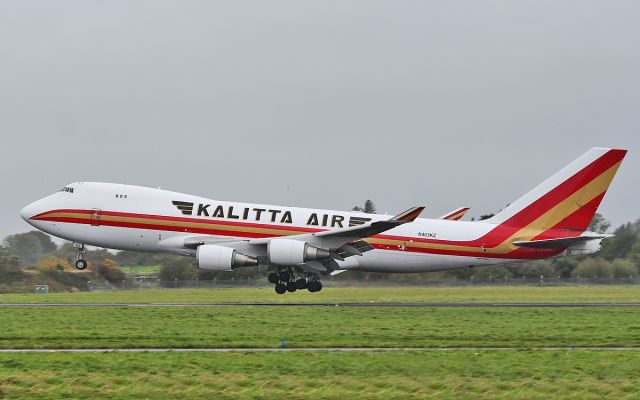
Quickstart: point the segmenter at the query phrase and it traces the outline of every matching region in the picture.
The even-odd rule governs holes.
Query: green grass
[[[148,353],[0,353],[0,399],[55,399],[224,398],[260,399],[264,398],[475,399],[636,399],[640,382],[640,355],[639,351],[535,350],[372,351],[359,353],[322,352]],[[120,348],[277,347],[283,337],[289,347],[594,347],[621,346],[640,347],[640,312],[635,308],[610,307],[572,308],[443,307],[439,308],[377,307],[193,307],[34,307],[0,308],[0,348]],[[131,291],[37,295],[0,295],[1,302],[101,303],[200,302],[564,302],[638,302],[640,286],[533,287],[494,287],[418,288],[330,288],[314,294],[305,292],[278,296],[269,289],[172,290]]]
[[[2,309],[2,328],[0,332],[0,348],[36,348],[41,347],[70,348],[98,348],[102,347],[133,348],[169,347],[178,348],[221,347],[277,347],[283,337],[289,347],[500,347],[523,346],[529,347],[550,346],[640,346],[640,312],[634,308],[475,308],[293,307],[188,307],[23,307]]]
[[[630,286],[606,286],[572,286],[550,287],[510,286],[424,287],[346,288],[326,288],[316,294],[305,291],[282,295],[276,295],[271,287],[258,288],[190,289],[143,290],[71,293],[29,294],[0,294],[0,303],[106,303],[111,302],[134,303],[167,302],[275,302],[279,303],[296,302],[331,302],[335,303],[356,302],[640,302],[640,285]]]
[[[634,352],[577,351],[493,351],[333,353],[329,352],[196,354],[168,353],[125,354],[121,353],[93,354],[0,354],[0,398],[56,399],[63,398],[111,399],[178,398],[183,399],[220,398],[225,399],[300,398],[439,399],[637,399],[640,380],[640,357]]]
[[[153,274],[157,274],[160,269],[160,265],[147,265],[143,266],[123,266],[119,267],[123,272],[127,273],[131,273],[136,276],[141,276]]]

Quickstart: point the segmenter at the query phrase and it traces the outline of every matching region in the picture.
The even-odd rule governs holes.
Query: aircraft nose
[[[27,222],[30,222],[30,219],[34,216],[40,213],[39,209],[41,208],[38,205],[39,201],[36,201],[24,207],[20,212],[21,217]]]
[[[33,215],[32,210],[31,204],[26,206],[20,211],[20,214],[23,219],[24,220],[28,222],[29,218]]]

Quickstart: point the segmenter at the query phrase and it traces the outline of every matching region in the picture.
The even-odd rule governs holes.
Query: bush
[[[102,261],[96,264],[95,267],[98,273],[107,281],[112,283],[117,282],[121,282],[125,280],[126,276],[124,272],[117,268],[117,264],[111,259],[107,258]]]
[[[540,260],[519,264],[515,264],[508,268],[513,274],[515,276],[519,278],[521,277],[530,278],[539,278],[541,275],[545,277],[555,277],[559,275],[555,269],[549,261],[545,260]]]
[[[638,270],[634,264],[631,260],[623,259],[615,259],[611,264],[612,271],[612,275],[617,278],[621,278],[638,277]]]
[[[500,266],[482,266],[480,267],[474,267],[474,269],[477,268],[473,274],[471,279],[478,280],[490,280],[488,279],[497,280],[507,280],[513,278],[513,274],[506,267]]]
[[[43,269],[52,269],[69,271],[73,271],[75,270],[68,261],[54,256],[48,256],[39,261],[39,266]]]
[[[26,275],[21,269],[14,265],[6,265],[0,264],[0,281],[4,284],[10,284],[15,282],[20,281],[25,279]]]
[[[612,276],[613,270],[611,263],[607,261],[602,258],[588,258],[580,262],[571,274],[572,277],[593,278],[608,278]]]
[[[46,270],[41,270],[42,276],[50,279],[54,282],[44,282],[50,285],[60,286],[58,290],[63,289],[68,290],[74,288],[85,290],[87,286],[87,282],[89,279],[91,274],[86,272],[72,272],[60,271],[53,269]]]

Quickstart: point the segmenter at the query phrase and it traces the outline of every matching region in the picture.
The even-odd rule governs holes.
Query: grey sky
[[[631,149],[600,210],[616,225],[639,217],[638,202],[640,123],[640,2],[634,1],[320,1],[1,1],[0,6],[0,114],[2,197],[0,236],[30,229],[17,215],[22,206],[74,181],[106,181],[155,186],[219,199],[338,209],[348,209],[370,197],[382,212],[396,213],[414,205],[427,204],[425,215],[435,217],[458,206],[470,206],[472,215],[495,211],[516,198],[594,145]]]

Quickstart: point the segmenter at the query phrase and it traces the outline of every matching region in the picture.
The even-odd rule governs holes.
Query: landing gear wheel
[[[73,243],[74,247],[77,248],[77,255],[76,259],[75,266],[78,270],[83,270],[87,268],[87,263],[84,259],[85,249],[84,244],[78,243]]]
[[[320,281],[310,281],[308,284],[308,290],[311,292],[317,292],[321,290],[322,289],[322,285]]]
[[[289,281],[288,283],[287,281],[286,290],[289,292],[295,292],[297,289],[296,283],[293,281]]]
[[[80,259],[76,261],[75,264],[76,269],[81,270],[83,270],[87,268],[87,263],[84,259]]]
[[[276,284],[279,280],[278,274],[277,274],[273,272],[268,275],[268,281],[271,283]]]
[[[289,272],[285,271],[281,271],[279,275],[280,280],[284,282],[288,282],[289,281],[291,276],[290,276]]]
[[[301,278],[295,282],[297,289],[302,290],[307,288],[308,286],[307,282],[305,279]]]
[[[286,291],[286,285],[282,283],[279,283],[275,285],[275,292],[278,294],[284,294]]]

